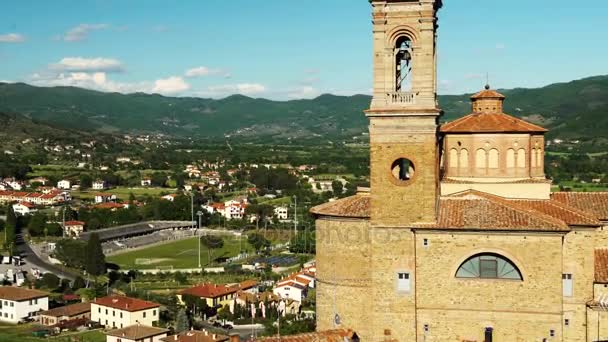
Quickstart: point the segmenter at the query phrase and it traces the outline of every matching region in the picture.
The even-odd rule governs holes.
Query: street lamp
[[[197,235],[198,249],[198,267],[200,270],[201,266],[201,245],[200,236]],[[203,212],[199,210],[196,214],[197,214],[198,218],[198,227],[200,230],[201,226],[201,218],[203,214]]]

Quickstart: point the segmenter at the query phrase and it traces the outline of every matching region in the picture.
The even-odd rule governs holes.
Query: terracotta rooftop
[[[86,223],[82,221],[66,221],[65,224],[65,226],[84,226]]]
[[[40,315],[44,315],[48,316],[59,317],[65,316],[69,317],[81,314],[90,311],[91,307],[90,303],[78,303],[59,307],[46,311],[40,312]]]
[[[494,90],[490,89],[489,90],[489,85],[485,87],[485,89],[471,96],[472,101],[473,100],[482,99],[505,99],[505,96]]]
[[[224,284],[220,285],[209,283],[201,284],[181,291],[180,294],[187,294],[199,297],[208,298],[215,298],[223,296],[234,293],[240,290],[245,290],[253,287],[257,285],[257,282],[252,280],[248,280],[236,285],[229,286]]]
[[[109,307],[117,309],[131,312],[138,311],[160,307],[160,304],[139,299],[122,296],[114,295],[96,299],[93,303],[103,306]]]
[[[124,328],[113,330],[106,332],[106,335],[121,338],[138,341],[164,334],[168,333],[170,331],[167,329],[159,328],[137,324],[130,326]]]
[[[591,213],[596,216],[599,220],[608,221],[608,192],[556,192],[551,194],[551,198],[555,200],[563,203],[571,207],[573,207],[583,211]]]
[[[570,230],[567,224],[563,221],[519,203],[497,196],[473,190],[468,190],[451,196],[441,198],[439,204],[439,215],[436,223],[414,225],[418,228],[459,229],[505,231],[551,231],[566,232]]]
[[[553,200],[510,200],[510,201],[522,207],[526,207],[561,220],[570,226],[592,226],[594,227],[602,225],[600,221],[593,215],[589,213],[567,205],[561,202],[551,199]]]
[[[595,283],[608,283],[608,249],[602,248],[604,249],[596,249],[595,252],[594,262],[595,274]]]
[[[366,194],[358,194],[353,196],[322,204],[309,209],[312,214],[324,216],[344,217],[363,218],[369,218],[371,213],[370,206],[370,197]]]
[[[473,113],[440,126],[440,131],[444,133],[508,133],[513,132],[542,133],[547,132],[546,129],[523,120],[503,113]]]
[[[288,342],[338,342],[359,341],[359,338],[356,333],[351,330],[341,329],[337,329],[335,330],[331,330],[319,332],[308,333],[296,335],[289,336],[273,337],[269,337],[256,339],[255,341],[260,341],[271,342],[275,341]]]
[[[214,334],[205,330],[201,331],[194,330],[190,330],[176,335],[171,335],[160,340],[166,342],[220,342],[229,341],[230,337],[225,335],[218,334]]]
[[[492,183],[509,184],[542,184],[551,183],[551,180],[545,179],[535,178],[517,179],[513,179],[505,178],[504,181],[496,182]],[[443,183],[452,184],[479,184],[480,182],[473,181],[465,179],[451,178],[444,178],[440,181]]]
[[[22,301],[39,298],[46,297],[49,295],[48,293],[36,290],[29,289],[9,286],[0,286],[0,299],[8,300],[13,301]]]

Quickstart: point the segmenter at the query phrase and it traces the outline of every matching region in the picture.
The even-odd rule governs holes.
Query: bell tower
[[[438,119],[441,114],[437,101],[436,35],[437,29],[437,12],[442,6],[442,0],[371,0],[373,15],[374,64],[373,98],[370,109],[365,112],[370,119],[371,173],[371,222],[373,226],[405,227],[413,223],[435,222],[438,187]]]

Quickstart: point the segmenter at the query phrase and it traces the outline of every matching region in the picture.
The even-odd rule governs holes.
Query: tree
[[[175,330],[178,334],[179,333],[189,330],[190,326],[189,320],[185,308],[184,310],[183,308],[178,311],[176,319]]]
[[[18,221],[11,204],[8,207],[7,217],[5,225],[5,240],[4,244],[6,249],[8,250],[10,255],[12,256],[16,241],[16,234]]]
[[[105,258],[99,238],[98,234],[94,233],[90,235],[90,237],[86,249],[86,259],[85,268],[88,273],[92,275],[97,276],[104,274],[106,271]]]
[[[207,304],[206,300],[196,296],[188,294],[182,295],[182,300],[187,308],[193,311],[191,312],[195,315],[203,316],[204,314],[208,312],[209,308]]]
[[[208,263],[211,264],[211,260],[212,250],[217,249],[221,249],[224,245],[224,240],[220,237],[215,236],[211,235],[205,235],[200,238],[200,243],[201,243],[207,248],[208,252]]]
[[[343,183],[337,180],[334,180],[332,183],[332,190],[335,196],[336,195],[340,195],[343,193],[344,189]]]
[[[28,224],[28,231],[31,236],[41,236],[45,235],[46,216],[45,215],[40,213],[37,213],[31,217]]]
[[[84,173],[80,175],[80,187],[83,191],[92,187],[93,180],[91,176],[88,174]]]
[[[39,281],[39,286],[40,284],[42,288],[43,287],[52,291],[58,288],[60,284],[60,279],[55,274],[49,273],[45,273]]]
[[[74,290],[75,291],[86,287],[86,283],[84,279],[80,276],[77,276],[74,281],[72,285],[72,290]]]
[[[85,267],[86,259],[86,255],[85,251],[87,247],[87,243],[79,240],[67,239],[62,239],[56,243],[56,247],[54,253],[54,257],[62,262],[65,266],[72,267],[82,269]]]
[[[248,235],[248,241],[251,246],[253,246],[256,251],[256,252],[262,249],[262,248],[266,248],[270,246],[271,242],[262,235],[257,233],[253,233]]]
[[[290,252],[295,253],[309,253],[314,254],[316,251],[316,240],[314,232],[299,232],[295,237],[291,239],[290,244]]]

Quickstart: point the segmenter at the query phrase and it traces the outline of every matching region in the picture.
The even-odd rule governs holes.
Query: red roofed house
[[[316,262],[317,330],[331,329],[341,322],[354,330],[365,341],[386,341],[387,330],[400,341],[591,341],[608,340],[608,205],[608,193],[551,193],[552,181],[545,176],[545,128],[504,113],[505,96],[487,87],[471,97],[471,113],[453,121],[441,124],[437,98],[437,18],[442,1],[372,0],[373,24],[374,88],[370,109],[365,112],[370,121],[370,188],[353,196],[316,206],[310,210],[316,217]],[[534,108],[526,108],[522,114],[535,114]],[[299,281],[292,279],[282,287],[296,285]],[[538,98],[539,103],[552,102],[552,98]]]
[[[37,211],[34,204],[33,204],[29,202],[19,202],[21,203],[13,204],[13,206],[12,206],[15,213],[15,214],[23,216],[31,214],[33,212]]]
[[[96,299],[91,305],[91,320],[98,322],[107,328],[122,328],[137,324],[151,326],[159,320],[159,312],[160,304],[139,299],[115,295]]]
[[[213,307],[222,306],[231,303],[235,297],[236,293],[240,291],[245,291],[251,293],[257,293],[257,282],[252,280],[248,280],[237,284],[228,284],[220,285],[209,283],[202,284],[180,291],[177,295],[179,303],[183,303],[182,298],[183,295],[192,295],[206,300],[208,306]]]
[[[66,221],[64,227],[64,231],[66,236],[73,237],[79,237],[82,232],[84,232],[84,228],[86,223],[82,221]]]

